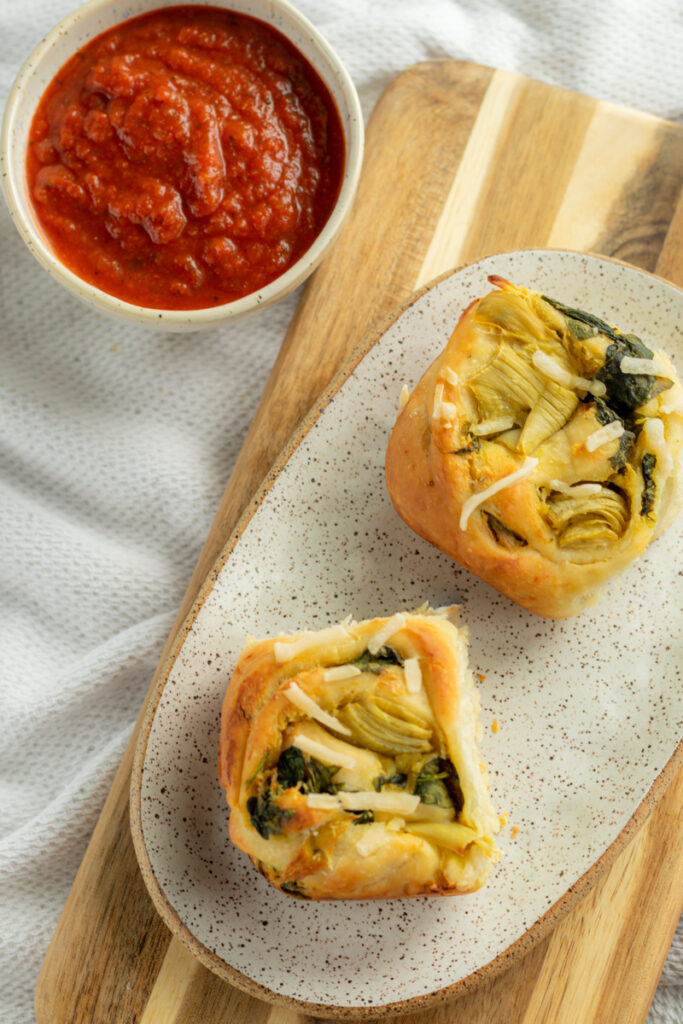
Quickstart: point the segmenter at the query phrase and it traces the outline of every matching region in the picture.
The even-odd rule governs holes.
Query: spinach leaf
[[[641,498],[641,517],[649,516],[654,506],[655,484],[653,476],[653,472],[656,465],[656,456],[651,453],[646,453],[643,457],[641,467],[644,483],[644,487]]]
[[[295,881],[284,882],[280,886],[281,891],[296,898],[303,899],[310,899],[309,894],[305,892],[301,883],[295,880]]]
[[[507,550],[511,551],[517,548],[527,546],[528,543],[525,538],[516,533],[508,527],[499,519],[491,513],[484,511],[483,515],[486,521],[488,527],[495,541]]]
[[[324,764],[313,757],[310,756],[305,766],[306,770],[305,787],[308,792],[333,794],[337,792],[338,786],[332,781],[334,776],[339,770],[339,766],[329,765]]]
[[[289,810],[282,811],[273,801],[273,794],[269,777],[261,788],[258,795],[248,798],[246,806],[252,825],[264,839],[268,839],[271,834],[276,835],[281,833],[284,822],[292,816],[293,812]]]
[[[653,358],[653,354],[637,337],[624,335],[615,340],[606,350],[606,361],[595,377],[604,383],[607,390],[607,402],[623,420],[630,420],[635,410],[650,398],[657,379],[652,375],[623,373],[620,368],[622,360],[625,356],[634,356],[638,358]]]
[[[455,455],[463,455],[481,451],[481,442],[478,437],[474,437],[468,442],[467,446],[461,448],[449,453]]]
[[[284,789],[295,787],[304,781],[305,775],[305,761],[301,750],[295,746],[291,746],[283,751],[280,756],[277,766],[277,783]]]
[[[614,469],[618,471],[624,468],[630,458],[635,440],[635,434],[631,431],[625,429],[623,434],[619,437],[619,447],[616,453],[610,457],[610,462]]]
[[[619,439],[619,446],[617,451],[614,455],[610,457],[610,462],[615,470],[620,470],[625,466],[631,454],[635,440],[635,433],[626,429]],[[591,398],[590,401],[596,406],[596,419],[600,425],[605,425],[621,418],[602,399],[598,398]]]
[[[457,772],[449,758],[435,757],[424,764],[417,777],[414,791],[420,798],[423,803],[449,808],[454,807],[456,814],[460,812],[465,804]]]
[[[359,811],[348,811],[347,813],[352,813],[355,817],[352,823],[354,825],[369,823],[374,822],[374,814],[372,810],[366,809]]]
[[[595,413],[598,423],[602,426],[619,419],[617,415],[601,398],[593,397],[588,397],[587,404],[595,404]]]
[[[277,766],[277,784],[284,789],[291,788],[297,786],[304,792],[321,793],[335,793],[338,787],[332,782],[333,778],[340,766],[326,765],[313,757],[304,758],[302,751],[294,745],[285,749],[280,756]]]
[[[405,788],[407,781],[407,775],[403,773],[396,773],[390,776],[380,775],[373,779],[373,783],[374,789],[379,793],[384,785],[393,785],[401,788]]]
[[[387,667],[392,665],[403,666],[403,659],[390,647],[384,645],[377,654],[372,654],[367,650],[357,659],[351,663],[362,671],[369,671],[378,675]]]
[[[578,339],[584,339],[599,333],[604,335],[614,341],[624,337],[606,322],[592,313],[567,306],[554,299],[543,294],[542,298],[560,312],[567,318],[570,329]],[[646,358],[652,358],[652,353]],[[581,334],[576,332],[581,330]]]
[[[656,383],[656,378],[650,375],[621,373],[620,364],[625,355],[652,360],[654,353],[635,334],[623,334],[593,314],[569,307],[547,296],[542,297],[564,315],[573,334],[581,340],[599,333],[609,338],[612,343],[607,347],[605,363],[595,376],[606,385],[608,403],[623,420],[629,420],[636,409],[650,398]]]

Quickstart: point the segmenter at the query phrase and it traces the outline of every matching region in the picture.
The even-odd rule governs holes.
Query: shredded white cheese
[[[387,838],[385,827],[376,827],[367,829],[355,846],[356,851],[365,858],[387,843]]]
[[[386,624],[368,641],[368,649],[371,654],[377,654],[389,639],[397,632],[405,627],[406,623],[405,617],[402,613],[397,613],[384,623]]]
[[[589,482],[569,485],[558,479],[551,479],[549,482],[551,488],[561,493],[572,495],[593,495],[598,493],[602,490],[602,486],[597,483],[591,483]]]
[[[341,804],[338,798],[332,794],[308,794],[306,797],[306,802],[310,808],[314,809],[331,810],[341,809]]]
[[[485,420],[470,429],[470,433],[475,436],[486,436],[508,430],[515,426],[515,418],[512,416],[507,416],[494,419]]]
[[[318,705],[315,701],[300,688],[296,682],[292,682],[284,692],[290,702],[305,714],[337,732],[347,735],[351,735],[351,731],[344,725]]]
[[[417,808],[420,802],[419,796],[397,791],[384,791],[380,792],[370,791],[350,792],[340,791],[338,795],[343,807],[348,810],[369,810],[399,814],[413,813]]]
[[[361,671],[356,665],[350,664],[335,666],[324,670],[323,675],[324,682],[333,682],[342,680],[356,676],[361,674]]]
[[[447,382],[453,386],[457,386],[459,383],[459,379],[458,374],[449,367],[443,367],[440,372],[440,374]]]
[[[461,530],[465,530],[470,516],[475,509],[489,498],[503,489],[531,474],[538,464],[538,459],[528,456],[520,468],[502,478],[484,490],[469,497],[462,506],[459,524]]]
[[[303,734],[298,733],[293,736],[292,744],[304,752],[309,754],[324,763],[330,765],[335,765],[341,768],[354,769],[357,765],[356,759],[346,753],[334,749],[322,743],[311,739]]]
[[[422,675],[418,658],[407,658],[403,664],[406,687],[409,693],[418,693],[422,687]]]
[[[443,398],[444,386],[443,382],[438,382],[435,387],[432,411],[432,422],[452,421],[457,415],[458,410],[456,405],[446,402]]]
[[[620,371],[625,374],[648,375],[659,377],[669,377],[669,372],[665,366],[656,359],[639,358],[628,356],[624,356],[619,365]]]
[[[540,372],[550,379],[567,388],[575,387],[587,391],[599,397],[606,395],[606,387],[603,382],[596,380],[589,380],[572,374],[541,350],[536,350],[532,356],[532,362]]]
[[[287,641],[279,641],[274,644],[273,652],[276,662],[280,664],[293,659],[303,652],[315,646],[335,643],[350,638],[345,622],[316,632],[307,632]]]
[[[399,412],[402,411],[405,406],[408,402],[410,396],[410,392],[406,384],[404,384],[401,389],[398,402],[398,406]]]
[[[620,420],[614,420],[595,431],[586,438],[584,445],[588,452],[592,452],[604,445],[620,437],[624,432],[624,426]]]
[[[666,443],[664,432],[664,426],[662,420],[658,418],[652,418],[646,420],[643,426],[643,434],[648,445],[652,450],[657,459],[657,464],[659,469],[663,475],[668,475],[674,469],[673,459]]]

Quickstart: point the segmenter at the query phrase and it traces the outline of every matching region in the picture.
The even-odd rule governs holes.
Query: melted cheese
[[[303,652],[315,647],[337,643],[349,639],[349,634],[345,623],[341,623],[316,632],[306,632],[287,641],[279,641],[274,644],[273,651],[276,662],[280,664],[293,659]]]
[[[376,824],[366,825],[360,839],[355,846],[356,851],[362,856],[366,857],[370,855],[382,846],[385,845],[389,838],[386,833],[386,829],[384,825],[380,823],[374,823]]]
[[[592,452],[606,444],[619,438],[624,432],[624,428],[623,423],[619,420],[613,420],[592,433],[586,438],[584,444],[585,448],[588,452]]]
[[[351,735],[351,731],[344,725],[318,705],[310,696],[303,692],[296,682],[292,682],[284,692],[290,702],[305,714],[333,730],[345,735]]]
[[[666,414],[676,413],[683,416],[683,388],[679,385],[674,385],[674,388],[669,391],[663,393],[660,397],[659,402],[659,408],[661,413]]]
[[[405,627],[406,623],[405,617],[402,613],[397,613],[384,623],[386,624],[368,641],[368,649],[371,654],[377,654],[390,638],[397,632]]]
[[[459,524],[461,530],[465,530],[470,516],[475,509],[489,498],[503,489],[524,478],[532,473],[538,464],[538,459],[528,456],[520,468],[502,478],[484,490],[469,497],[462,506]]]
[[[409,692],[414,694],[419,692],[422,687],[422,675],[418,658],[410,658],[405,660],[403,668],[404,672],[406,687]]]
[[[536,350],[532,357],[532,363],[543,375],[567,388],[579,388],[600,397],[606,395],[606,386],[602,381],[586,379],[571,373],[546,354],[540,350]]]
[[[398,814],[409,814],[416,810],[420,802],[419,796],[397,791],[364,791],[353,793],[341,791],[338,795],[343,807],[348,810],[368,810]]]
[[[356,759],[347,753],[335,749],[323,743],[312,739],[298,731],[293,737],[291,744],[325,764],[351,769],[356,767]]]

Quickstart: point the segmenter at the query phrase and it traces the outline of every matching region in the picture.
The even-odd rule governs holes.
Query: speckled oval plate
[[[183,629],[144,723],[133,780],[133,838],[147,884],[165,921],[210,969],[253,994],[327,1016],[368,1018],[420,1008],[472,986],[523,953],[595,878],[631,833],[682,758],[683,700],[681,643],[683,538],[680,521],[609,589],[595,607],[572,621],[546,621],[526,612],[460,568],[409,530],[394,512],[384,486],[384,455],[402,384],[412,387],[445,344],[463,306],[488,290],[487,275],[493,272],[589,310],[638,334],[653,348],[664,348],[683,366],[683,292],[653,276],[611,261],[567,252],[527,251],[490,257],[442,279],[401,310],[379,336],[368,339],[329,389],[268,478],[256,504],[237,529]],[[426,599],[436,606],[458,601],[471,633],[471,666],[482,675],[483,753],[490,766],[494,803],[510,820],[502,835],[503,858],[484,889],[470,896],[379,902],[296,902],[272,889],[228,839],[228,813],[216,773],[220,712],[225,688],[246,635],[323,627],[351,613],[359,619],[421,605]]]

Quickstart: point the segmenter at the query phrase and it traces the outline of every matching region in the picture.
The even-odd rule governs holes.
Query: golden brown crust
[[[223,702],[218,774],[231,809],[230,836],[267,879],[285,892],[317,899],[368,899],[471,891],[482,885],[498,855],[492,837],[500,826],[489,800],[486,774],[476,748],[478,700],[466,662],[466,633],[440,614],[416,613],[358,623],[349,622],[315,633],[250,642],[240,657]],[[295,778],[286,774],[284,752],[297,758]],[[363,804],[389,800],[387,807],[353,808],[353,792]],[[412,832],[421,822],[438,831],[437,839]],[[341,679],[325,670],[344,665]],[[300,702],[313,701],[314,712]]]
[[[667,474],[662,456],[655,468],[655,506],[649,515],[640,515],[645,487],[641,467],[649,444],[641,430],[626,465],[616,472],[620,441],[616,439],[590,453],[584,443],[600,424],[601,408],[585,391],[576,391],[582,399],[569,415],[568,420],[530,452],[519,451],[520,430],[530,413],[523,408],[512,411],[516,430],[491,437],[476,437],[471,431],[487,419],[471,386],[495,361],[504,345],[522,352],[531,375],[537,373],[528,353],[538,349],[564,360],[575,375],[580,368],[565,351],[568,344],[577,345],[559,314],[535,295],[495,279],[530,320],[539,311],[552,322],[531,325],[538,335],[517,346],[513,332],[490,323],[481,311],[483,300],[474,301],[463,313],[444,352],[425,373],[397,418],[386,452],[386,483],[397,512],[415,531],[479,577],[532,612],[548,617],[565,618],[583,610],[606,580],[642,554],[662,523],[671,521],[681,503],[683,430],[683,411],[661,411],[674,404],[680,385],[671,366],[672,388],[636,413],[661,420],[672,466]],[[622,497],[629,518],[620,535],[594,545],[561,546],[548,514],[549,502],[559,498],[549,481],[557,476],[569,486],[591,481]],[[530,474],[498,491],[470,513],[464,529],[461,520],[466,501],[522,467],[531,453],[537,463]],[[495,316],[505,321],[499,301]]]

